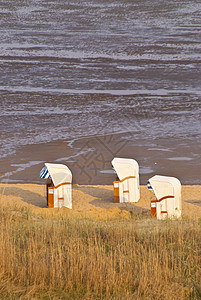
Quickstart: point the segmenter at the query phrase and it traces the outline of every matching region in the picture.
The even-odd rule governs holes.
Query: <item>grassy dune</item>
[[[0,298],[13,299],[19,298],[24,299],[201,299],[201,220],[186,219],[181,221],[157,221],[145,216],[122,218],[118,217],[107,221],[85,217],[73,217],[65,213],[61,213],[56,210],[52,213],[48,213],[46,209],[35,211],[32,207],[7,204],[1,198],[0,219]]]

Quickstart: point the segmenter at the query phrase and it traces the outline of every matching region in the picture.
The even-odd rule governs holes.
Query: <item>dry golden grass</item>
[[[51,214],[44,213],[46,209],[37,210],[30,206],[24,206],[8,202],[2,197],[0,203],[0,298],[11,299],[140,299],[200,299],[201,295],[201,219],[185,219],[181,221],[157,221],[143,215],[136,217],[124,218],[118,214],[114,219],[105,220],[89,218],[82,215],[82,218],[57,210]]]

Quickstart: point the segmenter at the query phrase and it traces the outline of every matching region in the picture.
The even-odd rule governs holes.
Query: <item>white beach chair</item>
[[[171,177],[155,175],[147,181],[148,189],[152,189],[154,192],[157,199],[158,200],[151,201],[151,214],[152,216],[157,218],[158,219],[163,219],[167,217],[170,218],[179,218],[181,215],[181,185],[180,181],[176,178],[175,177]]]
[[[120,203],[125,202],[138,202],[140,198],[139,183],[139,166],[137,162],[133,159],[121,158],[114,158],[112,161],[112,166],[116,173],[118,177],[118,180],[113,182],[114,192],[114,202]]]
[[[62,164],[59,164],[45,163],[45,165],[41,171],[40,173],[40,177],[45,179],[50,178],[51,180],[51,184],[47,184],[47,199],[48,207],[52,208],[61,207],[66,207],[72,209],[72,174],[68,167]]]

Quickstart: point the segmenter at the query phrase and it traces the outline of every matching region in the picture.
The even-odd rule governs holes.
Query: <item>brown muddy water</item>
[[[5,182],[41,182],[39,172],[45,162],[57,162],[67,164],[73,172],[73,181],[77,183],[90,184],[111,184],[115,177],[110,163],[114,156],[135,158],[139,163],[141,183],[145,184],[147,179],[155,174],[177,176],[183,184],[201,184],[201,2],[196,0],[188,1],[143,0],[139,1],[99,1],[95,0],[79,1],[54,0],[50,1],[0,1],[0,171],[0,181]]]

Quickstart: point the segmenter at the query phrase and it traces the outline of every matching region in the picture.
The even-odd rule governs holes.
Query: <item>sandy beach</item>
[[[154,194],[148,190],[146,186],[140,186],[140,191],[141,197],[139,203],[114,203],[113,192],[113,186],[105,185],[106,186],[83,185],[73,185],[73,209],[71,210],[65,208],[59,209],[51,209],[47,208],[46,199],[46,185],[28,184],[0,184],[1,203],[17,206],[29,207],[41,213],[58,213],[72,215],[72,216],[76,215],[93,217],[97,217],[103,219],[118,217],[130,218],[131,214],[137,215],[141,215],[146,218],[150,218],[150,201],[155,198]],[[187,186],[182,186],[182,217],[201,217],[201,185],[189,185]]]
[[[0,3],[1,44],[0,63],[0,226],[0,299],[40,300],[49,299],[117,300],[122,299],[156,300],[201,299],[201,258],[200,254],[201,220],[201,66],[200,20],[201,0],[124,1],[63,1],[18,1],[7,0]],[[148,190],[147,183],[155,175],[178,178],[181,183],[181,218],[160,220],[151,217],[151,201],[157,199],[153,191]],[[114,203],[113,183],[117,176],[122,181],[128,177],[130,183],[135,179],[140,189],[140,200],[136,203]],[[48,208],[47,203],[47,191],[51,202],[55,193],[52,189],[47,189],[48,172],[55,186],[60,186],[57,193],[59,206],[66,199],[62,183],[72,183],[72,208]],[[140,167],[136,174],[127,174],[121,179],[112,162],[114,158],[134,159]],[[46,163],[66,165],[73,175],[60,180],[63,171],[57,173],[58,185],[50,172],[43,169]],[[129,196],[130,187],[128,183],[123,191]],[[162,213],[166,214],[169,208],[161,205]]]

